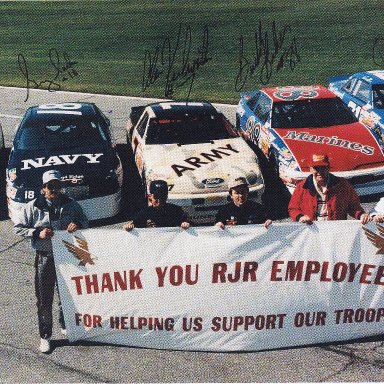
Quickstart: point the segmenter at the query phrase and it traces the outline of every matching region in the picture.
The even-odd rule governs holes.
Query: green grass
[[[373,42],[376,37],[384,37],[384,23],[381,0],[309,0],[305,1],[271,0],[252,1],[248,0],[179,1],[145,1],[110,1],[0,2],[0,85],[25,86],[25,80],[18,67],[17,57],[20,52],[27,59],[30,77],[37,81],[52,79],[54,72],[48,58],[49,48],[56,48],[59,52],[67,51],[72,60],[79,62],[75,66],[78,76],[61,84],[63,90],[67,90],[137,96],[164,97],[164,77],[160,79],[143,93],[141,86],[145,50],[153,51],[168,37],[173,47],[180,22],[184,32],[188,25],[192,32],[192,59],[196,56],[197,47],[201,43],[204,25],[209,28],[209,55],[213,59],[198,70],[190,98],[206,98],[212,101],[237,102],[240,94],[234,87],[238,66],[239,36],[243,34],[246,58],[252,59],[253,34],[261,20],[264,31],[271,35],[271,25],[274,20],[279,31],[285,26],[291,26],[291,33],[286,34],[285,48],[295,36],[301,60],[293,71],[287,68],[273,74],[268,85],[301,85],[319,83],[326,84],[330,76],[352,73],[361,70],[379,69],[372,59]],[[247,82],[243,90],[253,90],[262,86],[257,77]],[[188,86],[176,90],[174,98],[186,98]]]

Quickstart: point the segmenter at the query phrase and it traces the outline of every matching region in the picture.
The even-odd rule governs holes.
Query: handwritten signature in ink
[[[382,37],[376,37],[374,41],[372,55],[374,64],[378,66],[383,66],[384,64],[384,38]]]
[[[183,38],[182,35],[182,25],[179,26],[176,42],[173,46],[169,38],[164,39],[161,45],[156,47],[152,54],[148,49],[145,53],[143,69],[142,88],[143,92],[163,77],[165,81],[164,86],[164,96],[168,98],[172,98],[176,89],[180,88],[189,83],[188,93],[187,98],[189,98],[198,70],[204,65],[212,59],[209,55],[208,49],[209,45],[209,32],[207,26],[204,29],[202,41],[196,52],[196,55],[192,55],[192,31],[188,25]]]
[[[67,52],[62,52],[61,55],[57,49],[53,48],[49,50],[49,61],[55,72],[50,76],[41,80],[37,80],[31,77],[30,72],[29,65],[24,55],[19,53],[18,58],[18,62],[19,68],[26,82],[27,95],[26,93],[25,103],[29,97],[30,88],[39,89],[45,89],[51,92],[57,91],[61,89],[62,83],[78,76],[78,73],[74,66],[79,63],[71,60]]]
[[[277,31],[275,22],[272,23],[272,28],[271,35],[266,31],[263,30],[261,21],[259,23],[258,28],[254,33],[254,46],[252,58],[248,59],[245,54],[244,43],[244,38],[241,34],[239,41],[238,72],[235,81],[235,90],[238,91],[242,90],[248,80],[258,78],[261,84],[267,84],[270,80],[274,71],[278,72],[288,67],[292,72],[301,59],[299,55],[295,36],[288,42],[287,35],[291,33],[291,26],[285,26],[281,31]]]

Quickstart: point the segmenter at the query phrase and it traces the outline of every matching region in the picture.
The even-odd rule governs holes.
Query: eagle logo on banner
[[[384,254],[384,227],[378,224],[376,224],[379,234],[377,234],[366,228],[363,228],[364,232],[367,237],[376,248],[378,248],[376,254]]]
[[[74,236],[75,238],[75,242],[76,243],[72,244],[64,240],[62,240],[68,251],[74,255],[79,261],[80,259],[79,265],[84,266],[88,263],[93,266],[95,258],[92,258],[90,252],[89,253],[88,243],[87,241],[76,236]]]

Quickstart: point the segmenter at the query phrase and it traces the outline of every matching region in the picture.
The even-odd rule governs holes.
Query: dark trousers
[[[39,328],[40,338],[50,338],[52,334],[52,309],[55,287],[57,287],[56,273],[54,264],[54,260],[52,256],[47,256],[47,252],[40,251],[36,251],[35,264],[35,292],[37,300],[37,304]],[[60,297],[59,298],[59,321],[61,328],[65,328],[65,324],[61,306]]]

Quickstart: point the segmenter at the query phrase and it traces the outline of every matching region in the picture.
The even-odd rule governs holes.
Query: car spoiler
[[[339,75],[341,76],[337,76],[329,78],[328,81],[330,83],[337,82],[341,81],[346,80],[351,76],[349,75]]]
[[[133,107],[131,108],[130,119],[133,127],[134,126],[136,125],[146,106],[144,105],[145,106],[139,106]]]
[[[257,91],[253,91],[249,92],[244,92],[240,93],[240,98],[243,99],[248,99],[254,96],[255,94],[256,96]]]

